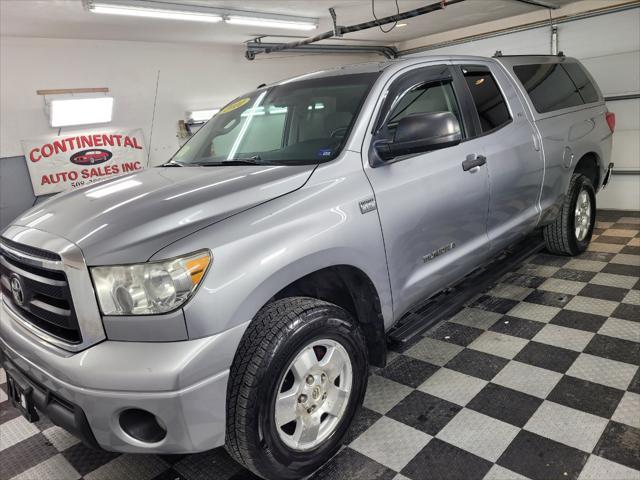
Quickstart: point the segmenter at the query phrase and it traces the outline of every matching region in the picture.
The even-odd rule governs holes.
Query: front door
[[[456,146],[396,158],[373,167],[365,157],[364,168],[374,190],[384,238],[394,303],[395,317],[399,318],[413,305],[462,277],[487,256],[488,240],[486,228],[489,203],[489,182],[486,166],[481,166],[465,171],[461,162],[484,154],[474,137],[470,117],[465,111],[469,108],[468,96],[461,98],[455,91],[460,88],[459,79],[455,82],[449,66],[441,65],[415,69],[400,76],[390,84],[373,130],[372,143],[382,135],[391,135],[401,118],[416,113],[449,111],[456,116],[461,126],[464,141]]]

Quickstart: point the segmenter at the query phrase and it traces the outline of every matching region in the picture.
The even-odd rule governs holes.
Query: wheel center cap
[[[315,401],[316,400],[320,397],[321,391],[320,387],[319,386],[315,386],[312,391],[312,397]]]

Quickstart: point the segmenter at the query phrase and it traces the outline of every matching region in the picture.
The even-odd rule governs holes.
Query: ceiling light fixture
[[[265,18],[238,16],[231,15],[224,19],[226,23],[234,25],[252,26],[270,28],[277,28],[299,30],[313,30],[317,28],[317,24],[310,22],[294,21],[278,20],[267,18]]]
[[[397,25],[396,23],[396,28],[402,28],[407,26],[407,24],[405,23],[398,23]]]
[[[315,30],[318,25],[318,20],[314,18],[292,16],[276,14],[231,9],[173,3],[167,3],[155,0],[83,0],[86,7],[91,13],[119,15],[214,23],[223,22],[233,25],[299,30]]]
[[[195,11],[187,11],[168,9],[151,8],[121,5],[114,5],[95,2],[89,4],[89,10],[94,13],[115,15],[132,16],[162,19],[169,19],[187,21],[215,23],[221,22],[223,19],[221,15],[206,13]]]

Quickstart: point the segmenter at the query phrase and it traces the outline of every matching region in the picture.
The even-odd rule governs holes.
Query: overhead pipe
[[[389,59],[397,58],[398,52],[396,48],[391,46],[377,45],[361,45],[339,44],[309,44],[296,46],[295,51],[304,51],[320,53],[376,53],[384,56]],[[255,56],[255,54],[263,52],[267,48],[275,47],[281,45],[278,43],[271,43],[253,40],[247,43],[247,54]]]
[[[390,23],[400,21],[444,9],[448,6],[465,1],[466,0],[442,0],[438,2],[405,12],[349,26],[336,26],[331,30],[303,40],[286,43],[273,44],[259,49],[247,50],[246,55],[247,59],[253,60],[258,53],[274,53],[280,51],[297,49],[300,47],[316,43],[320,41],[329,39],[335,36],[340,37],[346,34],[377,27]]]
[[[542,0],[515,0],[529,5],[549,9],[559,9],[560,7],[558,4],[549,2],[550,1]]]
[[[551,26],[551,54],[554,55],[558,55],[559,42],[558,33],[558,28],[555,24]]]

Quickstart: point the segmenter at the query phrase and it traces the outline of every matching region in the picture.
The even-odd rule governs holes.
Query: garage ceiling
[[[291,40],[305,37],[305,33],[275,29],[189,22],[92,14],[84,9],[81,0],[0,0],[0,31],[2,36],[126,40],[160,42],[210,43],[241,43],[259,35],[268,34],[288,35]],[[407,26],[385,34],[378,29],[372,29],[349,35],[347,38],[364,42],[391,43],[403,41],[449,30],[540,10],[541,8],[514,0],[468,0],[463,3],[450,6],[444,10],[405,21]],[[319,27],[313,34],[332,29],[328,8],[334,7],[338,16],[338,24],[345,25],[372,20],[371,0],[318,0],[308,1],[290,0],[270,1],[246,0],[241,2],[228,0],[172,0],[176,3],[221,7],[320,18]],[[387,0],[376,0],[376,13],[379,18],[396,13],[395,2]],[[399,0],[400,11],[405,11],[429,4],[436,0]],[[560,6],[575,2],[575,0],[546,0]]]

